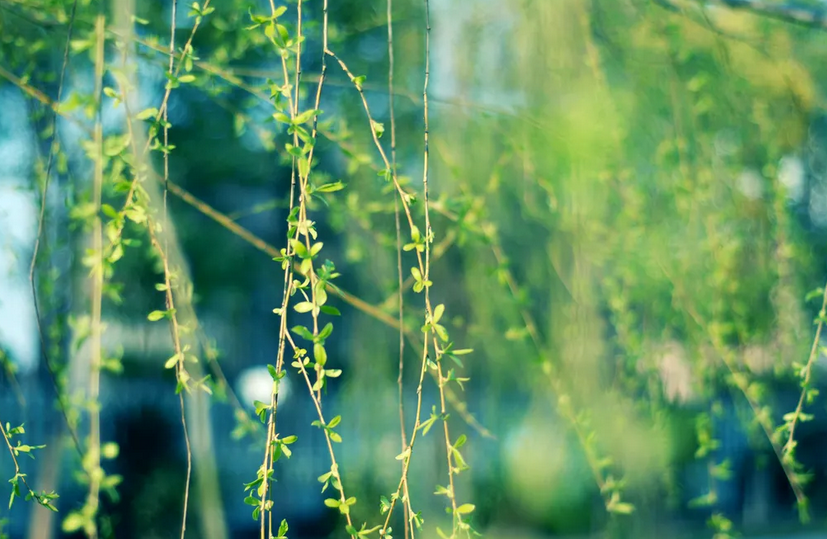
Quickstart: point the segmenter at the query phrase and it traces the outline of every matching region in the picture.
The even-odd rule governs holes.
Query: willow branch
[[[655,4],[670,10],[679,12],[689,8],[698,8],[721,7],[742,11],[791,23],[823,30],[827,30],[827,7],[818,7],[791,2],[783,3],[769,2],[762,0],[713,0],[706,2],[671,0],[654,0]]]

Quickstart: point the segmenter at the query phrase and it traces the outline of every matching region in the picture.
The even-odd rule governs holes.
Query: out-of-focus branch
[[[721,7],[750,12],[757,15],[769,17],[801,25],[827,30],[827,3],[822,7],[805,5],[791,2],[779,3],[762,0],[721,0],[699,1],[671,0],[653,0],[656,4],[673,11],[681,11],[691,8],[698,8],[703,9],[713,7]]]

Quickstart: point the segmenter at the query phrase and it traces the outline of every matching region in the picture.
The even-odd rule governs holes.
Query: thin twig
[[[192,456],[191,445],[186,418],[184,398],[184,392],[187,391],[186,384],[189,377],[185,370],[185,360],[184,351],[181,345],[180,336],[181,331],[176,312],[173,291],[173,286],[167,251],[158,240],[155,233],[156,225],[151,218],[147,218],[147,230],[152,244],[158,254],[163,266],[165,291],[165,300],[167,308],[171,336],[177,360],[175,366],[176,378],[180,387],[175,388],[179,396],[180,417],[184,436],[187,459],[187,469],[183,502],[181,531],[180,538],[184,538],[186,531],[186,523],[188,512],[189,498],[192,470]],[[164,234],[168,234],[165,229]]]
[[[15,477],[20,478],[31,495],[35,498],[37,497],[36,491],[31,488],[26,479],[25,474],[22,473],[18,460],[8,434],[1,419],[0,420],[0,432],[2,435],[7,447],[15,469]]]
[[[328,429],[324,428],[323,429],[331,463],[331,469],[337,481],[335,485],[340,495],[340,503],[346,504],[347,497],[346,497],[339,467],[336,460],[331,438]],[[301,358],[298,358],[299,369],[305,381],[317,412],[320,422],[324,427],[328,424],[324,417],[321,406],[320,400],[313,390],[313,386],[306,369]],[[299,349],[288,332],[287,339],[295,352]],[[349,511],[345,515],[348,526],[353,526]],[[356,539],[357,535],[351,535],[352,538]]]
[[[90,539],[96,539],[98,535],[97,525],[94,521],[99,505],[99,494],[101,478],[100,467],[100,413],[98,403],[100,388],[100,373],[102,362],[101,336],[102,328],[101,320],[103,284],[104,275],[102,253],[103,249],[102,224],[100,214],[103,179],[103,142],[101,102],[105,58],[104,53],[105,37],[104,33],[105,19],[103,14],[99,14],[96,21],[95,81],[94,96],[96,103],[97,113],[94,130],[94,142],[95,152],[93,202],[95,209],[92,237],[94,258],[91,275],[91,353],[89,370],[90,382],[88,399],[92,404],[90,411],[90,430],[86,466],[89,477],[89,488],[87,502],[92,520],[91,526],[84,528]]]
[[[402,247],[399,206],[399,194],[395,192],[394,203],[394,210],[396,237],[398,293],[399,350],[398,376],[397,380],[398,390],[398,400],[401,440],[401,452],[405,452],[407,448],[407,442],[404,412],[403,393],[404,351],[405,346],[404,321],[404,283],[402,265]],[[394,105],[394,66],[393,23],[392,19],[393,5],[392,0],[387,0],[388,68],[388,93],[391,143],[391,158],[392,174],[397,175],[396,150],[396,127]],[[406,502],[404,506],[404,539],[413,538],[413,527],[410,522],[412,511],[407,478],[403,485]]]
[[[783,453],[786,454],[793,450],[795,446],[794,436],[797,424],[801,416],[806,396],[810,387],[812,372],[812,367],[819,354],[818,350],[824,325],[825,316],[827,316],[827,286],[825,286],[822,296],[822,303],[819,312],[816,332],[808,359],[804,369],[805,376],[802,382],[802,391],[792,418],[789,422],[789,432],[787,440],[783,448]]]
[[[783,448],[776,442],[773,435],[774,429],[771,418],[761,412],[760,404],[753,398],[749,389],[749,385],[745,375],[739,371],[729,356],[729,352],[721,341],[713,336],[709,339],[713,347],[731,376],[733,382],[742,393],[771,446],[776,457],[795,495],[803,519],[808,518],[805,512],[806,504],[806,496],[797,474],[785,457]],[[702,329],[708,326],[690,304],[684,302],[684,308],[694,322]],[[682,300],[686,297],[684,292],[663,265],[659,264],[663,272],[675,288],[677,299]]]
[[[423,93],[424,145],[423,184],[425,221],[426,227],[425,256],[425,269],[424,280],[428,282],[430,275],[430,244],[433,238],[430,217],[429,184],[429,121],[428,92],[430,72],[430,9],[429,0],[424,0],[425,12],[425,71]],[[433,338],[438,377],[438,385],[445,443],[448,473],[453,528],[451,537],[455,536],[460,516],[457,511],[456,494],[454,483],[454,468],[452,460],[453,451],[446,414],[445,396],[444,387],[447,382],[443,376],[440,351],[435,332]],[[425,286],[425,293],[426,305],[429,305],[429,287]]]
[[[272,512],[268,511],[269,473],[273,465],[274,440],[276,435],[276,421],[278,406],[278,399],[275,385],[270,395],[270,412],[268,420],[264,460],[262,465],[263,477],[260,511],[260,539],[265,539],[273,533],[265,534],[265,518],[269,514],[270,532],[272,532]],[[276,371],[278,376],[282,372],[287,332],[287,319],[286,314],[292,290],[293,267],[289,264],[284,271],[283,289],[279,325],[279,343],[276,362]],[[289,214],[292,214],[295,198],[296,176],[296,160],[295,155],[292,160],[289,208]],[[292,95],[288,92],[288,106],[291,118],[295,119],[297,112],[297,107]],[[281,60],[283,76],[285,85],[290,84],[285,56],[281,55]],[[271,15],[275,18],[276,10],[274,1],[270,0]],[[288,240],[286,248],[286,255],[290,256],[292,248]],[[280,256],[280,252],[273,247],[274,257]],[[298,144],[297,137],[294,133],[293,142],[294,146]],[[298,98],[298,86],[296,92],[296,101]],[[297,73],[300,68],[300,63],[297,67]]]
[[[195,35],[201,23],[201,17],[197,17],[189,36],[182,50],[178,65],[174,72],[170,74],[174,77],[177,75],[184,64],[184,59],[188,53]],[[165,91],[161,105],[155,117],[156,124],[162,117],[166,119],[166,115],[168,106],[168,102],[172,88],[172,84],[166,84]],[[172,46],[169,54],[174,57],[174,39],[175,19],[173,16],[173,22],[171,32],[173,35],[171,39]],[[144,149],[144,154],[148,151],[151,143],[151,139],[147,139],[146,145]],[[202,11],[206,10],[209,6],[211,0],[205,0]],[[173,14],[176,9],[175,4],[177,0],[173,0]],[[171,59],[170,64],[173,64]]]
[[[773,18],[783,21],[824,30],[827,29],[827,10],[823,7],[809,6],[792,2],[784,3],[769,2],[761,0],[713,0],[709,4],[752,13],[756,15]],[[681,11],[689,6],[677,0],[654,0],[655,4],[673,11]],[[703,2],[691,2],[696,6],[705,7]]]
[[[430,60],[430,24],[428,0],[425,0],[426,33],[425,40],[425,60],[423,94],[424,144],[423,165],[423,192],[425,216],[424,264],[418,248],[415,250],[423,282],[428,283],[430,275],[430,247],[433,237],[430,221],[428,177],[429,153],[429,137],[428,92]],[[415,420],[410,444],[406,450],[407,454],[403,460],[403,469],[399,484],[392,499],[381,534],[385,535],[399,495],[406,483],[414,446],[421,423],[422,385],[427,367],[429,352],[429,329],[423,340],[422,355],[419,380],[417,388],[417,402]],[[408,218],[411,231],[415,229],[406,198],[399,184],[395,169],[390,166],[376,134],[365,96],[360,84],[354,84],[360,95],[371,126],[371,130],[375,143],[396,187]],[[426,284],[424,288],[425,304],[428,321],[433,320],[433,312],[430,301],[430,286]],[[439,371],[438,383],[441,397],[444,398],[444,385],[442,381],[441,371]],[[337,59],[344,70],[353,81],[354,77],[342,60]],[[449,455],[449,475],[452,481],[452,468]],[[456,517],[456,506],[452,498],[454,521]],[[437,348],[434,354],[438,354]]]
[[[69,420],[66,405],[58,383],[56,374],[50,360],[47,343],[43,332],[41,316],[36,284],[36,267],[45,219],[45,212],[53,162],[59,147],[57,115],[59,115],[57,107],[53,107],[52,120],[52,142],[49,147],[49,151],[45,173],[44,185],[41,195],[41,206],[39,214],[37,230],[29,271],[29,278],[32,294],[36,325],[45,366],[56,394],[57,401],[78,454],[82,456],[83,452],[76,430],[72,426]],[[69,62],[69,52],[78,1],[74,0],[70,13],[61,69],[58,83],[56,105],[61,102],[66,70]]]
[[[192,453],[185,410],[184,390],[180,385],[187,382],[184,364],[185,360],[180,341],[180,333],[174,301],[172,277],[167,254],[169,250],[169,232],[170,228],[168,210],[169,176],[169,145],[168,100],[172,87],[170,83],[177,72],[175,68],[175,40],[177,9],[177,0],[172,0],[171,7],[170,38],[168,56],[169,60],[167,73],[170,81],[166,86],[165,94],[159,112],[163,119],[164,152],[163,150],[164,182],[162,207],[164,247],[156,240],[152,219],[147,218],[147,227],[154,245],[162,261],[165,285],[165,301],[170,323],[170,328],[175,352],[178,359],[175,365],[176,377],[179,385],[176,389],[179,399],[180,416],[185,442],[187,465],[183,502],[180,538],[185,539],[192,471]],[[199,23],[199,17],[196,21],[189,39],[183,49],[182,58],[188,51],[193,36]],[[147,149],[151,139],[147,139]],[[203,5],[206,9],[209,0]],[[182,61],[177,68],[181,69]],[[127,204],[131,201],[127,198]]]

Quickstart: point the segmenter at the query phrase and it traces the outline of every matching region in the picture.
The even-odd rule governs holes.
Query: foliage
[[[108,321],[120,316],[169,325],[169,355],[157,359],[157,371],[174,381],[187,457],[180,534],[185,537],[193,471],[208,469],[191,445],[209,399],[228,402],[238,423],[232,433],[259,451],[242,494],[263,539],[291,534],[274,491],[279,468],[299,450],[298,436],[281,432],[279,396],[288,380],[304,386],[330,466],[318,478],[326,507],[338,517],[336,534],[354,537],[431,536],[474,536],[481,501],[467,502],[466,472],[486,456],[472,442],[494,436],[477,419],[471,397],[492,409],[509,390],[543,400],[524,420],[551,428],[544,406],[554,411],[574,441],[610,524],[638,520],[649,489],[672,490],[682,448],[665,434],[688,409],[694,417],[692,452],[705,469],[708,488],[688,504],[706,508],[714,537],[730,537],[736,526],[719,504],[718,486],[733,474],[720,441],[725,403],[736,402],[756,447],[773,453],[795,495],[800,519],[808,519],[808,472],[797,456],[799,425],[811,421],[827,296],[823,287],[806,294],[822,276],[823,234],[812,214],[825,209],[802,195],[802,163],[823,158],[814,139],[820,107],[819,30],[789,24],[820,22],[750,1],[731,9],[694,2],[604,1],[508,2],[490,14],[483,3],[438,10],[434,29],[429,2],[386,1],[381,12],[350,1],[329,6],[327,1],[184,3],[0,0],[0,77],[23,96],[43,154],[32,166],[32,191],[40,197],[40,216],[30,272],[43,356],[79,464],[77,482],[88,493],[82,506],[61,509],[63,531],[95,538],[112,531],[106,509],[118,502],[122,477],[104,469],[119,456],[119,445],[101,438],[100,386],[139,367],[104,345]],[[254,316],[274,329],[275,356],[268,359],[270,399],[242,402],[228,383],[200,316],[226,286],[243,287],[243,243],[269,255],[268,289],[245,291],[272,304]],[[376,387],[396,381],[400,446],[383,494],[362,493],[343,463],[348,411],[330,408],[329,392],[349,392],[375,416],[389,402]],[[453,15],[457,60],[438,72],[461,87],[451,108],[430,93],[431,66]],[[25,431],[6,425],[3,434],[14,463],[12,494],[56,511],[56,494],[33,490],[15,458],[42,447],[11,442]],[[440,483],[423,487],[414,467],[427,436],[440,437]],[[263,187],[247,210],[231,211],[219,193],[228,186],[241,192]],[[780,409],[773,390],[792,380],[800,394],[792,410]],[[388,46],[387,64],[356,53],[361,39]],[[260,215],[279,216],[275,246],[253,226]],[[424,489],[445,507],[447,520],[425,513]],[[510,36],[495,53],[492,19]],[[807,302],[820,297],[810,342]],[[215,238],[228,231],[235,242],[223,253]],[[14,381],[15,365],[1,356],[5,377]],[[81,385],[67,379],[72,368],[87,373]],[[339,343],[346,338],[353,360],[343,361]]]

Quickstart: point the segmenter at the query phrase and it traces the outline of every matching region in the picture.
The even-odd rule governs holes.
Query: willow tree
[[[94,2],[90,0],[0,0],[0,72],[7,103],[23,103],[26,125],[3,136],[33,149],[22,180],[40,208],[33,243],[22,250],[37,316],[41,363],[54,388],[57,407],[82,495],[63,499],[46,486],[67,470],[28,476],[20,455],[45,451],[11,420],[38,418],[20,400],[0,415],[10,456],[12,495],[45,506],[32,516],[47,530],[46,511],[60,509],[62,530],[92,538],[126,533],[114,520],[124,463],[101,420],[100,392],[120,378],[150,375],[166,379],[178,403],[185,453],[181,473],[158,494],[175,501],[176,523],[156,520],[160,533],[174,529],[219,539],[226,536],[214,442],[210,406],[231,406],[237,422],[232,434],[257,451],[243,495],[262,539],[288,535],[274,478],[301,444],[280,426],[279,388],[301,387],[327,461],[317,480],[337,521],[334,536],[470,536],[474,531],[522,525],[563,531],[591,527],[640,536],[656,528],[663,512],[678,516],[686,504],[701,508],[718,538],[740,528],[718,494],[732,467],[721,441],[728,409],[740,417],[756,453],[769,453],[785,475],[802,521],[808,518],[808,468],[797,459],[801,425],[813,419],[814,379],[827,294],[820,288],[823,214],[820,48],[825,22],[817,8],[759,1],[585,1],[487,3],[365,2]],[[167,323],[169,337],[152,351],[118,351],[106,334],[118,319],[128,320],[126,333]],[[264,399],[245,403],[227,380],[255,363],[264,356],[272,387]],[[707,484],[691,501],[677,487],[695,459]],[[236,335],[221,362],[205,319]],[[3,354],[5,382],[14,389],[19,358]],[[789,407],[779,391],[792,385],[797,399]],[[348,439],[347,426],[364,439]]]

